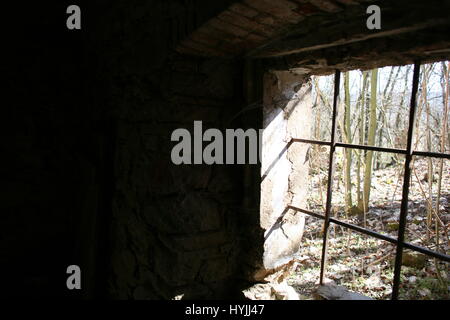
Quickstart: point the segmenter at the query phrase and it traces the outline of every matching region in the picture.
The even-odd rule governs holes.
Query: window
[[[443,99],[444,108],[434,113],[429,112],[433,105],[427,101],[418,101],[427,97],[427,87],[421,80],[421,64],[417,61],[412,68],[412,77],[404,76],[404,83],[398,85],[406,88],[409,84],[411,93],[408,109],[395,111],[396,116],[386,119],[386,115],[378,113],[380,118],[371,119],[380,122],[392,121],[405,134],[400,136],[394,144],[391,140],[391,145],[404,147],[388,147],[382,146],[390,140],[389,135],[375,139],[369,139],[367,144],[345,135],[345,128],[349,128],[349,110],[338,107],[341,88],[341,72],[336,70],[334,77],[333,99],[329,103],[330,130],[311,130],[315,133],[307,139],[294,137],[288,144],[288,147],[296,143],[314,145],[325,150],[328,158],[324,160],[328,165],[327,183],[323,184],[326,189],[323,205],[313,206],[314,210],[289,205],[289,209],[304,213],[324,222],[320,270],[320,284],[324,283],[327,265],[330,226],[340,226],[377,239],[377,246],[381,246],[382,241],[392,244],[395,249],[392,253],[395,257],[391,299],[398,299],[401,282],[402,263],[406,253],[417,252],[437,259],[445,263],[450,262],[450,257],[445,250],[439,250],[439,236],[437,237],[434,249],[425,246],[419,241],[409,241],[409,239],[417,240],[420,236],[429,237],[428,230],[426,235],[409,234],[407,223],[408,212],[414,209],[415,202],[410,197],[410,191],[414,188],[428,195],[427,203],[431,206],[437,201],[438,205],[443,181],[439,181],[439,195],[431,196],[433,177],[417,177],[417,170],[412,170],[419,164],[441,169],[450,170],[443,162],[449,159],[448,141],[448,69],[441,80],[443,85],[442,96],[431,97],[430,99]],[[333,206],[333,183],[336,172],[336,151],[340,149],[344,150],[343,154],[352,153],[371,152],[370,166],[373,162],[371,157],[384,157],[388,159],[394,159],[401,164],[400,176],[402,181],[399,202],[399,216],[392,224],[392,230],[386,234],[373,229],[370,223],[362,225],[332,214]],[[435,228],[442,228],[438,232],[447,232],[445,224],[435,215]],[[432,76],[433,70],[429,65],[422,65],[422,76]],[[316,92],[316,99],[327,99],[327,95],[322,92]],[[424,134],[414,134],[422,125],[428,128]],[[428,190],[422,190],[427,187],[420,184],[420,179],[428,179]],[[388,81],[401,70],[392,68]],[[349,99],[350,94],[344,90],[344,99]],[[328,117],[325,111],[315,110],[322,113],[324,118]],[[349,81],[348,72],[344,78],[344,83]],[[323,122],[318,121],[314,126],[323,126]],[[365,86],[368,79],[364,79],[360,86]],[[337,135],[338,125],[342,134]],[[445,126],[441,134],[439,126]],[[441,112],[443,117],[435,116]],[[441,135],[441,140],[434,138]],[[426,226],[431,234],[430,226]],[[366,130],[376,130],[370,127]],[[446,238],[448,248],[448,234]],[[362,210],[365,216],[366,209]],[[373,74],[367,76],[377,77]],[[444,63],[441,68],[446,68]],[[363,208],[368,204],[363,203]],[[373,132],[376,136],[379,132]],[[371,80],[376,82],[377,78]],[[430,134],[434,130],[435,134]]]

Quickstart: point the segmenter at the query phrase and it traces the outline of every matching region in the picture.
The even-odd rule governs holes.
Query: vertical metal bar
[[[412,143],[414,128],[417,95],[420,71],[420,62],[415,62],[414,66],[413,83],[411,97],[409,119],[409,124],[407,140],[407,146],[405,158],[404,174],[401,207],[399,222],[398,237],[396,253],[394,274],[393,283],[392,300],[397,300],[400,282],[400,276],[402,264],[402,259],[404,243],[404,236],[406,225],[406,221],[408,210],[408,199],[410,182],[411,172],[411,162],[413,155]]]
[[[327,258],[328,232],[330,221],[330,217],[332,197],[332,185],[335,168],[334,162],[334,158],[336,146],[335,138],[336,130],[337,106],[339,97],[340,81],[340,71],[336,69],[335,75],[334,84],[334,89],[332,123],[330,150],[329,161],[328,176],[327,195],[325,217],[324,222],[322,254],[321,262],[320,281],[321,286],[323,283],[326,266]]]

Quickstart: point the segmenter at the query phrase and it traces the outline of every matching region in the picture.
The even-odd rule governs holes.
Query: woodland
[[[342,73],[339,97],[337,123],[337,142],[397,149],[406,149],[410,104],[412,87],[413,65],[404,65],[363,71],[357,70]],[[403,181],[405,156],[400,153],[384,152],[337,147],[335,159],[335,171],[332,183],[332,200],[331,217],[396,238],[398,233]],[[395,253],[396,245],[331,224],[328,249],[327,280],[375,299],[389,299],[392,289]],[[450,251],[449,227],[450,217],[450,160],[440,157],[413,156],[412,169],[408,200],[408,210],[405,241],[435,251],[448,255]],[[449,60],[421,65],[412,146],[412,150],[448,154],[450,150],[449,119]],[[448,263],[426,255],[405,249],[403,253],[399,299],[450,299],[450,275]],[[323,230],[323,221],[307,215],[303,238],[295,269],[288,281],[306,298],[311,296],[311,291],[317,283],[320,270]],[[314,124],[310,136],[301,138],[330,142],[331,131],[334,76],[312,76]],[[324,215],[327,193],[329,146],[311,144],[309,150],[309,182],[308,209]]]

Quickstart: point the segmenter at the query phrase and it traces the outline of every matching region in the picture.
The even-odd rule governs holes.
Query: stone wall
[[[286,208],[290,205],[306,209],[306,189],[309,166],[307,154],[308,145],[299,143],[292,143],[290,139],[305,137],[310,130],[312,117],[311,85],[304,76],[285,71],[287,72],[267,72],[264,79],[264,105],[263,109],[264,123],[262,171],[263,180],[261,186],[261,226],[265,231],[264,256],[264,267],[257,278],[262,278],[271,272],[289,263],[294,259],[302,238],[304,219],[303,214]]]
[[[134,113],[119,120],[115,163],[116,187],[113,204],[112,253],[112,274],[110,289],[113,296],[123,298],[172,298],[183,293],[185,298],[212,298],[230,294],[240,266],[237,259],[240,252],[239,234],[242,197],[242,168],[235,166],[213,165],[173,165],[170,158],[171,148],[176,144],[170,141],[171,132],[177,128],[185,128],[193,132],[193,120],[202,120],[204,131],[209,127],[224,129],[239,125],[231,120],[242,105],[239,89],[234,84],[239,83],[240,71],[238,64],[226,61],[175,56],[165,64],[160,87],[146,87],[147,75],[136,77],[130,85],[136,92],[129,90],[124,91],[129,108],[134,109]]]
[[[255,262],[247,258],[243,247],[249,246],[256,252],[262,241],[248,241],[254,233],[258,236],[258,227],[249,216],[244,206],[247,197],[255,198],[244,189],[246,166],[204,165],[173,165],[170,158],[171,149],[176,143],[170,141],[172,131],[178,128],[186,128],[192,132],[194,119],[203,121],[203,130],[212,127],[220,129],[247,127],[239,111],[247,104],[243,87],[244,62],[217,58],[193,58],[173,51],[172,42],[181,35],[169,34],[173,25],[184,25],[184,19],[191,19],[190,12],[182,5],[167,5],[160,1],[154,1],[155,5],[112,7],[105,14],[105,21],[100,21],[95,35],[106,34],[105,38],[92,39],[91,56],[98,57],[97,76],[104,85],[101,96],[110,98],[103,101],[105,108],[114,115],[116,131],[114,166],[115,189],[112,201],[112,212],[108,243],[111,260],[106,272],[108,276],[108,296],[115,298],[148,299],[170,299],[182,295],[184,299],[203,298],[238,297]],[[256,164],[251,170],[258,172],[259,168]],[[250,191],[260,194],[256,187]],[[111,49],[105,53],[104,47]]]

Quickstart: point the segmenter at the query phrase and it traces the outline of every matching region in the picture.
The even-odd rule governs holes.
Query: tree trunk
[[[363,78],[362,83],[362,89],[359,101],[360,105],[359,106],[359,144],[362,145],[364,144],[365,132],[365,116],[366,94],[368,78],[367,72],[363,72],[362,75]],[[363,151],[359,149],[357,160],[357,202],[358,208],[362,209],[363,205],[362,203],[361,190],[361,158]]]
[[[350,93],[349,76],[349,72],[345,72],[344,77],[345,102],[344,123],[344,135],[346,143],[352,143],[350,113],[351,112],[350,105]],[[351,175],[352,153],[352,149],[346,147],[345,152],[345,196],[346,208],[347,212],[351,209],[352,205],[352,196]]]
[[[375,140],[375,135],[377,123],[376,111],[377,107],[377,87],[378,73],[378,69],[373,69],[371,72],[371,80],[370,111],[369,125],[368,140],[368,145],[373,147]],[[370,196],[371,180],[372,169],[373,151],[367,151],[365,162],[365,168],[364,179],[363,192],[364,212],[367,212],[369,203]]]
[[[441,137],[440,152],[445,153],[446,140],[448,128],[448,115],[449,93],[450,89],[449,78],[449,69],[450,65],[447,67],[445,62],[442,62],[441,66],[442,70],[442,82],[443,108],[443,120]],[[436,212],[439,216],[440,211],[439,209],[440,205],[441,191],[443,171],[443,167],[444,159],[440,159],[439,161],[437,193],[436,206]],[[439,224],[436,220],[435,228],[436,238],[436,247],[439,248]]]
[[[427,93],[428,77],[430,70],[425,68],[424,77],[422,83],[422,92],[423,98],[422,100],[425,108],[426,116],[426,141],[427,151],[431,152],[432,150],[431,132],[430,123],[430,105],[427,98]],[[429,195],[428,195],[427,216],[427,229],[426,233],[428,242],[430,239],[430,227],[432,222],[432,218],[433,214],[432,213],[433,209],[432,204],[432,197],[433,171],[432,158],[428,156],[427,160],[428,164],[428,191]]]

